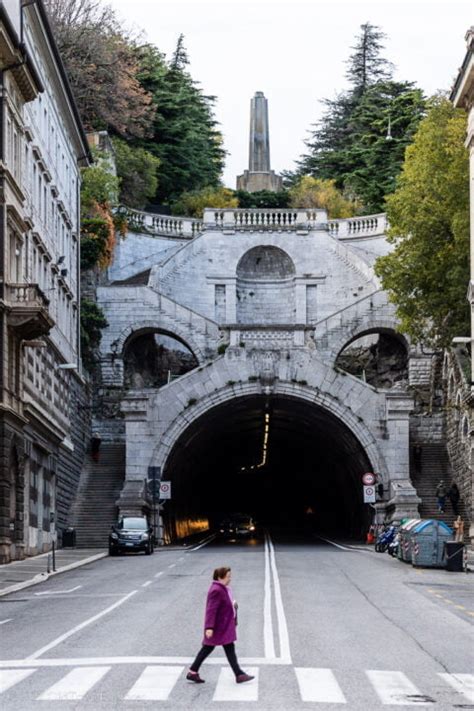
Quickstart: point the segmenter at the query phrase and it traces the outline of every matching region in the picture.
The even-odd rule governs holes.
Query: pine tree
[[[348,69],[346,73],[346,77],[352,85],[356,95],[362,95],[369,86],[379,81],[384,81],[391,79],[393,67],[394,66],[380,55],[381,51],[384,47],[382,40],[387,36],[375,26],[368,22],[360,26],[361,33],[357,39],[356,44],[352,48],[354,52],[347,61]]]

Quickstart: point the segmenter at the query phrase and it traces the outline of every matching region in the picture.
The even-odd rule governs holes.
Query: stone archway
[[[135,332],[127,339],[123,349],[124,375],[124,387],[129,388],[158,388],[185,374],[199,365],[197,358],[187,344],[167,332],[161,330],[142,329],[141,331]]]
[[[295,265],[287,253],[278,247],[267,245],[262,245],[251,249],[242,256],[237,266],[236,273],[237,322],[244,324],[264,324],[291,323],[295,321],[296,308],[295,299]]]

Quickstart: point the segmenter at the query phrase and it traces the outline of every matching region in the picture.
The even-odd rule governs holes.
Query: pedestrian
[[[447,495],[451,503],[455,516],[459,516],[459,510],[460,492],[456,482],[452,482],[450,487],[447,493]]]
[[[447,489],[444,480],[440,480],[436,490],[436,494],[438,506],[438,510],[441,514],[445,512],[445,505],[447,493]]]
[[[241,668],[238,662],[235,649],[237,618],[237,604],[233,599],[231,590],[229,586],[231,579],[231,569],[227,567],[221,567],[214,570],[212,583],[207,594],[204,630],[204,637],[201,648],[187,674],[186,679],[195,683],[204,683],[205,679],[200,678],[199,671],[201,665],[217,646],[223,646],[228,661],[236,677],[236,683],[251,681],[254,677],[245,673]]]

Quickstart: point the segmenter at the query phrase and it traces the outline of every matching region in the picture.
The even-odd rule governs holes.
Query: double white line
[[[264,654],[266,659],[271,659],[278,660],[279,663],[291,664],[291,659],[288,630],[283,604],[279,578],[276,564],[274,547],[267,532],[265,535],[265,575],[264,598]],[[279,647],[279,656],[277,657],[275,649],[275,638],[273,626],[273,599],[276,613]]]

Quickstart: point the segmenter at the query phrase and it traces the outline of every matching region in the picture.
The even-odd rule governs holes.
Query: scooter
[[[391,543],[388,544],[387,551],[392,557],[398,557],[399,541],[400,537],[398,531]]]
[[[375,552],[385,552],[390,544],[394,540],[397,530],[396,526],[391,525],[382,533],[378,537],[375,544]]]

